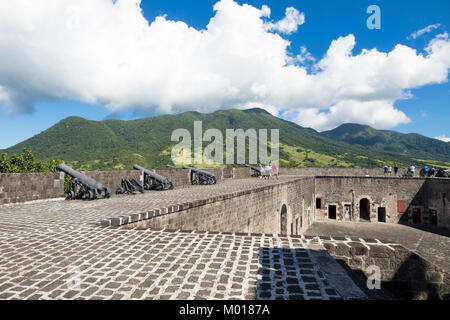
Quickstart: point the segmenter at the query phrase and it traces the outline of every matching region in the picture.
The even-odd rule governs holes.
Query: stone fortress
[[[63,201],[64,173],[0,174],[0,258],[0,299],[330,299],[449,299],[450,288],[449,243],[450,213],[450,178],[405,178],[385,175],[382,169],[318,168],[280,168],[280,179],[265,180],[251,177],[250,168],[206,168],[220,180],[214,186],[192,186],[188,169],[160,169],[155,172],[172,180],[176,189],[165,191],[150,191],[143,194],[115,196],[95,201]],[[86,172],[111,190],[116,190],[122,178],[143,179],[140,171]],[[381,268],[382,289],[369,291],[361,281],[371,275],[370,265]],[[74,273],[79,281],[75,286],[67,285]]]

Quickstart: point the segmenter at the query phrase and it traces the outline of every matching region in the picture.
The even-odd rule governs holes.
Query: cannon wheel
[[[174,186],[172,182],[170,182],[169,190],[174,189]]]
[[[119,187],[116,192],[116,194],[124,194],[125,193],[125,189],[123,187]],[[104,196],[109,197],[107,195]]]
[[[93,200],[94,198],[94,192],[92,190],[88,190],[87,195],[87,200]]]
[[[75,196],[75,195],[74,191],[70,190],[69,190],[66,195],[66,200],[70,200],[74,198]]]

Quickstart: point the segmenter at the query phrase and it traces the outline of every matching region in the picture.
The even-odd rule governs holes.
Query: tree
[[[63,163],[63,160],[50,159],[47,166],[41,162],[36,160],[31,150],[25,148],[20,155],[13,154],[8,160],[8,158],[6,153],[0,155],[0,173],[17,173],[40,172],[57,172],[57,164]]]

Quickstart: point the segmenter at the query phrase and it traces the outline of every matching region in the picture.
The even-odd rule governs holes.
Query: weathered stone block
[[[352,255],[359,256],[366,255],[368,252],[368,248],[362,244],[358,242],[349,242],[348,244],[351,248],[350,252],[351,252]]]
[[[394,251],[387,247],[382,245],[374,245],[370,244],[369,247],[370,247],[369,254],[370,257],[374,257],[387,258],[392,257],[392,256],[394,253]]]
[[[337,243],[335,249],[335,253],[338,257],[339,256],[349,257],[351,252],[351,248],[344,243]]]

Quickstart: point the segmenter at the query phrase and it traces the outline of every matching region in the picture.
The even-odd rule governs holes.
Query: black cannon
[[[122,179],[121,182],[121,186],[117,189],[116,194],[126,194],[124,193],[134,194],[138,191],[142,193],[144,192],[144,190],[143,186],[138,183],[135,179]]]
[[[70,181],[69,191],[67,192],[66,196],[66,200],[75,199],[91,200],[99,198],[109,198],[111,194],[110,190],[100,183],[84,174],[77,171],[71,168],[64,164],[57,165],[57,169],[67,174],[73,178]]]
[[[190,176],[191,184],[195,185],[198,184],[206,185],[216,184],[217,180],[215,176],[211,173],[194,168],[185,166],[183,166],[183,169],[190,169]]]
[[[144,189],[147,190],[164,190],[173,189],[174,187],[173,183],[167,179],[167,178],[157,174],[138,165],[134,165],[134,169],[142,171],[144,174]]]
[[[250,176],[256,177],[260,177],[262,174],[261,169],[257,167],[254,167],[246,164],[243,166],[250,168],[252,171],[252,175]]]
[[[444,169],[440,168],[437,172],[435,176],[435,177],[448,178],[450,177],[450,169]]]

